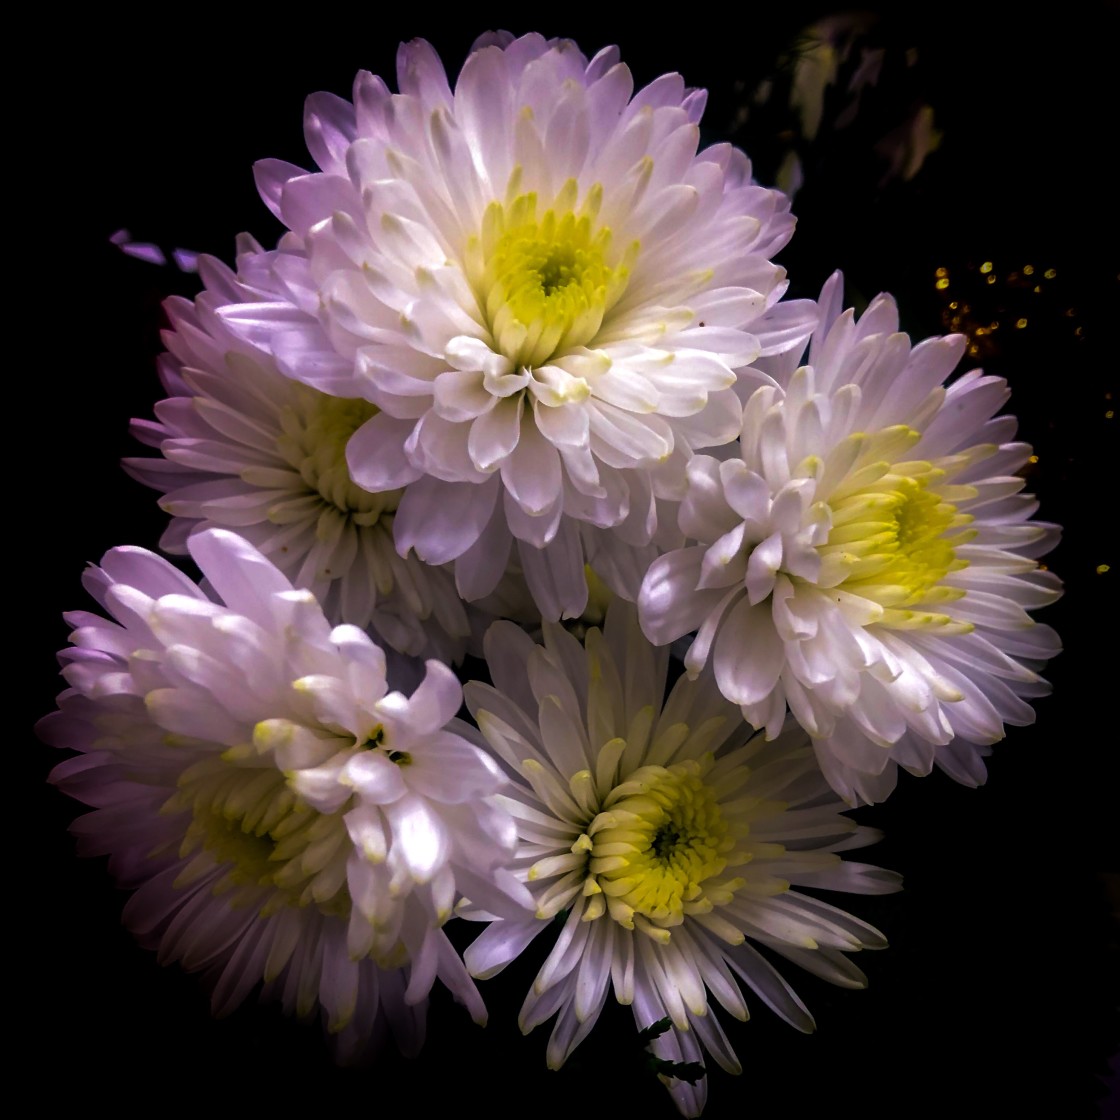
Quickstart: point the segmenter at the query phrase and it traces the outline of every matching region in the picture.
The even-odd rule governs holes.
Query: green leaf
[[[706,1072],[705,1067],[699,1062],[673,1062],[650,1055],[650,1064],[657,1074],[694,1084],[704,1076]]]
[[[664,1017],[638,1033],[639,1040],[644,1047],[671,1028],[671,1021],[669,1017]]]

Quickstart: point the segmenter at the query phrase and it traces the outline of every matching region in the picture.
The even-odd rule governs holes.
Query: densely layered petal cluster
[[[467,684],[467,701],[492,749],[514,779],[503,799],[517,820],[520,842],[516,867],[536,897],[537,917],[494,921],[466,952],[467,964],[477,977],[501,970],[564,911],[568,914],[521,1010],[525,1031],[557,1015],[548,1050],[549,1065],[557,1068],[592,1028],[612,987],[619,1002],[631,1005],[640,1030],[669,1017],[673,1029],[653,1041],[654,1052],[668,1062],[696,1062],[706,1050],[725,1070],[739,1072],[738,1061],[708,1002],[710,996],[737,1019],[749,1017],[740,982],[797,1029],[811,1030],[814,1022],[801,1000],[754,945],[761,945],[828,980],[846,987],[862,987],[866,980],[845,954],[886,944],[878,930],[794,886],[877,894],[898,889],[898,876],[867,865],[844,861],[835,853],[872,842],[877,835],[852,823],[817,767],[807,735],[794,724],[773,742],[750,732],[707,675],[695,681],[683,676],[663,703],[669,652],[651,646],[640,632],[632,606],[615,603],[602,630],[589,630],[584,646],[556,624],[545,625],[543,647],[506,622],[494,624],[487,637],[487,657],[496,687]],[[665,1080],[682,1113],[698,1116],[706,1096],[706,1081]]]
[[[231,528],[255,545],[297,585],[314,591],[330,620],[375,628],[396,650],[413,655],[436,654],[444,661],[459,657],[470,626],[449,572],[397,554],[391,537],[400,490],[369,492],[355,485],[348,471],[344,452],[350,436],[378,410],[365,399],[332,396],[281,375],[271,357],[235,336],[214,309],[225,304],[266,297],[271,293],[247,288],[222,264],[204,256],[199,267],[207,289],[195,302],[173,297],[164,304],[173,329],[163,334],[168,350],[159,363],[162,382],[172,397],[156,406],[157,422],[133,421],[134,435],[161,450],[164,459],[136,458],[124,461],[133,476],[166,493],[160,505],[174,517],[160,544],[170,552],[185,553],[189,534],[212,527]]]
[[[945,385],[966,344],[961,336],[930,339],[911,349],[890,296],[877,297],[858,321],[852,311],[841,313],[842,288],[838,274],[825,287],[807,364],[792,371],[788,360],[770,366],[781,387],[761,387],[747,399],[738,454],[721,462],[700,454],[689,465],[689,493],[680,508],[680,528],[694,543],[659,558],[646,575],[639,600],[644,631],[655,642],[669,642],[696,630],[685,664],[695,674],[711,659],[719,687],[751,723],[777,735],[788,707],[814,739],[819,761],[833,787],[851,801],[879,801],[892,791],[898,766],[925,775],[935,762],[958,781],[975,785],[986,777],[982,759],[1009,724],[1028,724],[1035,717],[1028,700],[1049,691],[1036,671],[1059,650],[1056,635],[1027,614],[1060,595],[1060,582],[1036,563],[1057,541],[1057,527],[1031,519],[1037,507],[1018,474],[1032,451],[1015,437],[1015,418],[995,415],[1009,395],[1005,381],[972,371]]]
[[[585,559],[622,594],[636,595],[658,525],[658,502],[679,500],[691,451],[733,441],[741,423],[735,369],[808,337],[803,305],[773,306],[785,290],[784,273],[768,259],[789,237],[793,225],[784,196],[753,184],[747,157],[727,144],[697,151],[704,91],[688,90],[679,75],[665,75],[637,93],[615,47],[588,60],[571,41],[485,36],[471,53],[453,90],[432,47],[420,40],[400,47],[397,95],[369,73],[358,75],[352,104],[325,93],[309,99],[305,135],[320,172],[312,173],[276,160],[257,165],[262,196],[291,231],[277,252],[241,258],[243,275],[283,287],[287,298],[235,304],[223,310],[233,328],[272,354],[283,372],[323,391],[362,397],[379,408],[351,438],[347,456],[354,481],[373,492],[405,488],[395,519],[396,544],[433,564],[455,561],[459,590],[469,600],[491,592],[516,539],[525,576],[546,617],[578,616],[586,599]]]
[[[134,891],[125,921],[166,960],[213,973],[215,1010],[231,1010],[261,981],[301,1014],[320,1004],[345,1053],[361,1050],[386,1016],[410,1049],[422,1039],[421,1005],[437,976],[482,1020],[482,1000],[441,927],[462,893],[513,914],[530,900],[505,868],[516,840],[513,821],[492,797],[503,781],[495,763],[466,737],[477,733],[454,718],[462,696],[451,670],[433,661],[411,697],[387,689],[383,651],[353,625],[331,628],[310,591],[297,589],[253,547],[227,531],[211,530],[192,537],[187,546],[221,601],[214,601],[164,560],[142,549],[116,548],[86,574],[87,587],[113,620],[84,611],[69,616],[75,644],[61,655],[69,688],[40,728],[47,741],[80,753],[55,768],[51,779],[68,793],[97,808],[74,825],[86,854],[109,855],[112,871]]]

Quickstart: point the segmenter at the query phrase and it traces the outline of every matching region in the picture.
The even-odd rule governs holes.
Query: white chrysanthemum
[[[958,781],[975,785],[985,780],[983,757],[1009,724],[1030,724],[1035,716],[1027,700],[1048,689],[1035,670],[1060,649],[1055,634],[1026,613],[1058,598],[1061,584],[1035,561],[1057,542],[1057,527],[1030,520],[1038,505],[1017,475],[1032,449],[1015,441],[1015,418],[993,415],[1009,396],[1005,381],[972,371],[943,386],[965,347],[961,335],[929,340],[911,349],[890,296],[877,297],[858,322],[851,310],[840,315],[842,288],[838,273],[826,285],[806,366],[771,369],[784,388],[760,387],[747,400],[738,455],[723,462],[699,455],[689,465],[689,494],[680,509],[680,528],[695,544],[666,554],[650,567],[639,599],[643,627],[649,638],[663,644],[698,630],[685,661],[694,674],[711,658],[720,688],[750,722],[776,735],[788,707],[813,737],[821,766],[835,789],[852,801],[880,801],[893,789],[898,765],[923,775],[936,763]]]
[[[747,1019],[747,1007],[735,977],[797,1029],[812,1030],[814,1021],[799,998],[750,941],[760,944],[833,983],[860,988],[866,980],[843,954],[886,944],[879,931],[791,885],[875,894],[898,890],[898,876],[867,865],[842,861],[835,852],[871,843],[877,836],[839,814],[843,807],[818,770],[807,736],[794,724],[772,744],[750,732],[708,678],[680,680],[662,705],[669,651],[652,647],[640,632],[632,607],[615,602],[603,631],[589,630],[584,647],[556,624],[546,624],[542,648],[508,623],[495,623],[487,637],[487,658],[497,689],[468,683],[467,700],[492,749],[515,778],[502,798],[517,819],[520,843],[516,868],[536,897],[537,917],[493,922],[465,954],[475,976],[492,976],[512,960],[565,909],[568,915],[521,1011],[524,1031],[558,1015],[548,1048],[548,1064],[556,1069],[592,1028],[612,986],[619,1002],[632,1005],[638,1028],[644,1030],[667,1016],[675,1029],[652,1042],[654,1052],[667,1062],[697,1062],[705,1048],[724,1069],[739,1073],[740,1065],[708,1004],[708,993],[735,1018]],[[706,1098],[706,1083],[665,1079],[682,1113],[697,1116]]]
[[[248,543],[223,530],[193,535],[188,549],[225,605],[211,600],[165,560],[140,548],[116,548],[86,574],[86,586],[115,621],[82,611],[71,615],[74,647],[62,653],[69,689],[40,727],[47,741],[82,753],[55,768],[51,780],[97,810],[75,823],[85,854],[109,854],[112,871],[135,892],[125,910],[127,924],[167,960],[213,973],[215,1010],[231,1010],[261,981],[301,1014],[320,1004],[346,1055],[362,1049],[384,1013],[412,1050],[422,1040],[423,1016],[416,1010],[438,976],[480,1021],[486,1015],[476,989],[441,927],[462,892],[515,914],[531,901],[506,868],[515,843],[514,823],[491,795],[504,783],[496,765],[462,734],[477,734],[454,717],[461,703],[461,686],[447,667],[429,660],[425,678],[410,697],[387,690],[383,651],[353,625],[331,628],[310,591],[297,589]]]
[[[160,504],[174,518],[160,545],[171,552],[186,553],[188,535],[212,527],[232,528],[268,556],[296,585],[313,590],[330,619],[362,627],[372,624],[383,638],[403,653],[437,655],[442,661],[460,658],[469,625],[450,572],[398,555],[393,544],[393,520],[400,498],[400,490],[371,493],[355,485],[347,469],[344,450],[352,433],[378,411],[369,401],[331,396],[279,374],[271,358],[237,338],[214,312],[214,307],[268,294],[247,289],[219,262],[203,256],[199,266],[207,289],[195,303],[175,297],[164,305],[174,329],[163,334],[168,350],[160,364],[161,379],[172,397],[156,406],[158,422],[134,421],[133,432],[141,441],[160,449],[165,459],[133,458],[124,463],[136,478],[166,493]]]
[[[309,99],[305,132],[318,174],[272,160],[257,165],[261,194],[292,232],[276,252],[241,258],[242,274],[284,286],[289,298],[226,307],[233,328],[272,353],[285,373],[327,392],[365,397],[382,410],[357,431],[347,448],[351,474],[373,492],[405,487],[394,525],[398,548],[434,564],[455,560],[458,586],[467,600],[486,595],[500,577],[514,538],[526,578],[546,617],[578,616],[585,600],[584,559],[632,599],[652,553],[660,500],[679,500],[691,451],[733,441],[740,424],[735,369],[808,337],[803,305],[773,307],[785,289],[784,272],[769,261],[794,227],[784,196],[753,184],[747,157],[727,144],[697,152],[704,96],[670,73],[637,93],[615,47],[588,61],[571,41],[501,35],[480,39],[452,91],[436,53],[422,40],[402,45],[398,57],[399,95],[367,72],[357,76],[353,105],[326,93]]]

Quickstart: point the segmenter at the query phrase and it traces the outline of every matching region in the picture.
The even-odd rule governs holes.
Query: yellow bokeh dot
[[[1110,569],[1110,565],[1106,563],[1103,563],[1096,566],[1096,574],[1103,574],[1107,573]]]
[[[1028,265],[1023,266],[1023,274],[1027,276],[1033,275],[1034,271],[1035,271],[1033,265]]]
[[[949,285],[949,280],[946,278],[941,278],[936,281],[936,289],[946,289]]]
[[[991,273],[994,264],[990,261],[986,261],[981,264],[979,271],[984,274]]]
[[[1016,323],[1016,328],[1021,329],[1025,328],[1028,324],[1028,320],[1025,318],[1019,318]]]
[[[1044,272],[1044,277],[1047,279],[1052,279],[1056,277],[1056,270],[1052,268],[1048,269]]]

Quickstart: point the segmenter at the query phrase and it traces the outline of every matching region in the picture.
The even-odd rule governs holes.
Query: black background
[[[540,23],[481,9],[472,19],[315,9],[247,15],[200,7],[152,12],[150,27],[100,11],[47,24],[21,44],[32,63],[9,107],[15,145],[8,305],[10,596],[22,625],[9,634],[27,707],[14,724],[15,784],[8,797],[9,967],[26,992],[7,998],[7,1022],[22,1038],[46,1101],[149,1113],[202,1102],[222,1116],[236,1108],[461,1109],[469,1116],[605,1114],[619,1106],[654,1118],[674,1115],[669,1098],[643,1067],[628,1010],[609,1005],[598,1028],[559,1074],[544,1069],[545,1027],[522,1039],[514,1018],[541,957],[537,952],[483,987],[492,1023],[482,1031],[445,997],[434,997],[427,1048],[412,1062],[388,1053],[370,1070],[336,1070],[317,1029],[255,1005],[215,1023],[198,980],[160,967],[118,927],[122,899],[98,861],[77,861],[66,827],[78,808],[43,783],[57,756],[29,731],[58,691],[53,653],[67,641],[59,611],[89,606],[78,583],[82,566],[118,543],[155,545],[163,523],[152,494],[120,473],[129,416],[147,416],[160,393],[154,370],[162,298],[197,291],[196,278],[127,257],[108,241],[122,227],[138,240],[232,256],[234,235],[246,228],[268,244],[280,231],[254,193],[251,162],[270,155],[308,166],[299,125],[303,96],[321,88],[347,96],[357,68],[392,77],[395,43],[421,34],[434,43],[454,75],[475,33],[494,25],[574,37],[588,53],[616,41],[641,84],[670,69],[711,90],[705,138],[733,138],[754,154],[760,178],[773,174],[773,133],[758,115],[738,124],[737,111],[793,32],[829,6],[735,7],[735,19],[695,5],[666,16],[597,21],[550,7]],[[950,293],[1002,322],[981,353],[985,369],[1009,378],[1022,433],[1039,454],[1030,485],[1067,534],[1046,563],[1066,581],[1066,597],[1042,616],[1061,631],[1067,649],[1047,671],[1056,693],[1039,703],[1036,726],[1011,730],[991,761],[989,785],[971,792],[940,777],[904,779],[892,800],[860,816],[888,834],[866,857],[906,874],[907,891],[881,899],[836,899],[886,931],[892,948],[859,960],[871,979],[867,992],[843,992],[785,969],[818,1019],[818,1033],[803,1038],[752,999],[755,1019],[731,1032],[745,1069],[737,1080],[714,1071],[707,1116],[902,1116],[931,1114],[1101,1116],[1108,1056],[1116,1041],[1116,933],[1108,912],[1116,907],[1116,526],[1115,349],[1110,329],[1118,295],[1114,176],[1116,7],[1067,3],[1042,21],[1017,9],[943,5],[879,24],[882,41],[919,58],[889,89],[898,102],[917,94],[932,104],[944,140],[913,182],[883,186],[862,134],[818,144],[794,208],[801,224],[782,260],[798,295],[814,295],[832,268],[844,268],[852,301],[890,289],[914,338],[946,331]],[[1027,263],[1057,274],[1041,295],[1007,277]],[[950,292],[934,288],[935,268],[949,269]],[[989,259],[999,279],[993,289],[978,270]]]

